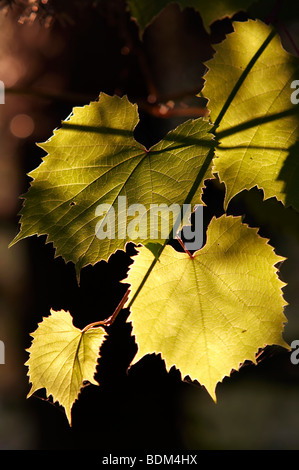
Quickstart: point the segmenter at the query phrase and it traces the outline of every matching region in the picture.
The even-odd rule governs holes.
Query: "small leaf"
[[[32,344],[28,350],[30,356],[26,364],[29,368],[28,375],[32,384],[28,397],[32,395],[38,389],[45,388],[48,396],[52,395],[54,401],[58,401],[65,409],[68,420],[71,426],[71,409],[86,381],[98,386],[98,382],[94,379],[100,348],[105,337],[105,331],[102,327],[88,329],[84,331],[74,327],[71,316],[68,312],[51,310],[51,314],[43,319],[36,330],[32,335],[33,339]]]
[[[131,313],[128,321],[132,322],[132,326],[138,347],[138,351],[133,364],[147,354],[161,354],[168,371],[174,365],[180,370],[183,378],[187,376],[203,385],[214,399],[216,385],[247,360],[255,362],[255,356],[259,349],[272,344],[288,347],[281,336],[286,319],[282,310],[286,304],[281,290],[284,285],[279,279],[274,265],[284,259],[274,253],[273,248],[251,228],[241,223],[241,217],[222,217],[218,219],[213,218],[208,228],[206,245],[192,257],[175,251],[172,247],[166,246],[141,289],[131,304]],[[154,259],[153,254],[145,248],[141,248],[125,282],[131,284],[130,303]]]

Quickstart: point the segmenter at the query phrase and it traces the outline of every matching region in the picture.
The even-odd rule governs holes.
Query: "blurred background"
[[[73,408],[73,427],[69,428],[63,409],[47,401],[43,391],[26,400],[29,389],[26,362],[31,333],[52,308],[70,310],[76,326],[81,328],[90,322],[106,318],[112,313],[124,294],[127,286],[119,282],[126,277],[135,246],[129,245],[126,253],[118,252],[105,262],[83,269],[80,288],[76,282],[74,266],[54,257],[53,245],[46,245],[44,237],[32,237],[8,249],[8,245],[17,232],[21,205],[20,195],[26,192],[30,181],[26,174],[39,165],[45,153],[35,143],[47,140],[75,106],[80,106],[96,99],[101,91],[121,96],[125,94],[139,106],[140,120],[135,133],[136,139],[149,147],[161,139],[165,133],[190,117],[199,117],[206,102],[194,96],[203,87],[204,62],[213,56],[213,46],[233,30],[229,18],[216,22],[208,29],[203,26],[200,14],[191,9],[180,10],[177,4],[170,4],[146,30],[142,39],[122,0],[74,1],[6,1],[0,0],[0,78],[5,84],[5,105],[0,105],[0,339],[5,343],[5,364],[0,364],[0,449],[142,449],[299,449],[299,367],[290,362],[290,352],[270,346],[260,355],[258,367],[248,363],[218,386],[218,402],[217,406],[200,385],[182,382],[178,370],[172,369],[168,374],[160,357],[146,357],[126,373],[136,349],[127,318],[130,312],[123,310],[112,327],[110,336],[103,347],[97,375],[101,387],[87,386]],[[260,234],[269,238],[277,253],[287,258],[281,268],[280,277],[287,285],[283,292],[289,304],[285,311],[288,321],[283,338],[289,342],[299,338],[299,214],[271,199],[264,203],[261,191],[253,190],[237,196],[229,206],[228,213],[244,216],[245,222],[260,228]],[[205,222],[223,213],[224,187],[216,179],[208,182],[205,192]],[[280,32],[284,46],[291,54],[298,55],[299,18],[289,9]],[[272,11],[267,1],[256,5],[259,18]],[[244,21],[248,16],[239,12],[233,19]]]

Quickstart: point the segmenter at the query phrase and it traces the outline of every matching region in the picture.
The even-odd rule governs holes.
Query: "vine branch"
[[[100,326],[104,327],[108,327],[112,325],[116,319],[118,315],[124,306],[127,300],[130,293],[130,289],[128,288],[125,294],[119,303],[115,310],[111,316],[104,320],[94,322],[84,327],[81,331],[83,333],[92,328]]]

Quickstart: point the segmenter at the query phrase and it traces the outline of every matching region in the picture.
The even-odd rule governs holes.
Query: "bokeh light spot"
[[[21,138],[26,138],[30,136],[33,132],[35,127],[33,119],[28,115],[26,114],[18,114],[11,120],[10,125],[10,130],[12,134],[16,137]]]

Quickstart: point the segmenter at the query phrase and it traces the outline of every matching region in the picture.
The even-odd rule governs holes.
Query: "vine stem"
[[[141,100],[133,98],[132,101],[137,104],[139,109],[157,118],[166,119],[174,117],[178,117],[195,118],[209,115],[209,110],[203,106],[172,107],[168,105],[169,101],[173,101],[171,99],[167,99],[162,97],[157,104],[150,104],[145,100]],[[73,104],[74,103],[85,104],[90,101],[99,98],[94,95],[94,96],[77,93],[68,93],[70,92],[57,93],[50,91],[45,91],[34,88],[14,87],[9,87],[4,90],[6,94],[27,96],[49,101],[53,101]]]
[[[192,259],[194,258],[194,254],[191,254],[186,248],[183,242],[180,238],[177,238],[177,239],[181,246],[184,250],[186,254],[189,254],[187,255],[191,258],[189,259]]]
[[[283,30],[284,34],[285,33],[291,44],[298,57],[299,57],[299,48],[298,48],[296,43],[292,35],[281,20],[279,18],[277,21],[278,26]]]
[[[243,71],[233,88],[230,94],[225,102],[210,131],[216,135],[216,130],[237,93],[251,70],[258,59],[276,34],[274,28],[269,34]],[[185,204],[191,203],[192,200],[197,190],[203,179],[206,172],[214,157],[214,148],[212,147],[209,151],[207,156],[188,194],[184,203]],[[154,267],[158,261],[167,244],[169,239],[173,238],[174,229],[173,228],[169,235],[169,236],[159,250],[147,271],[139,286],[127,307],[130,308],[147,280]],[[175,225],[177,225],[177,221]]]
[[[72,93],[64,91],[63,93],[59,93],[50,91],[46,91],[40,90],[36,88],[14,87],[8,87],[4,89],[6,94],[18,95],[22,95],[36,98],[46,100],[70,103],[78,102],[84,104],[88,101],[96,98],[88,95],[77,93]]]
[[[130,289],[128,288],[125,294],[119,303],[112,315],[106,319],[101,321],[97,321],[90,324],[84,327],[81,331],[83,333],[92,328],[100,326],[104,327],[106,326],[107,327],[112,325],[116,319],[120,311],[121,311],[125,304],[128,298],[130,293]]]
[[[276,31],[273,29],[268,36],[261,46],[249,62],[237,81],[220,112],[214,123],[213,128],[211,132],[216,129],[219,125],[229,107],[240,88],[258,59],[276,34]]]

